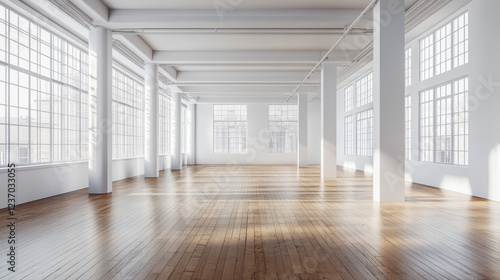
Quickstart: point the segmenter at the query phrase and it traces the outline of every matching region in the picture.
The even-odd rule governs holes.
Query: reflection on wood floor
[[[0,229],[2,256],[0,278],[7,279],[286,279],[500,279],[500,203],[415,184],[407,186],[405,204],[379,204],[372,201],[371,175],[339,168],[339,178],[321,181],[319,165],[299,170],[292,165],[217,166],[187,166],[181,171],[163,171],[158,179],[132,178],[114,183],[114,193],[106,195],[88,195],[86,189],[22,205],[18,209],[18,270],[14,275],[7,271],[6,263],[7,227]],[[6,210],[1,210],[0,218],[6,222]]]

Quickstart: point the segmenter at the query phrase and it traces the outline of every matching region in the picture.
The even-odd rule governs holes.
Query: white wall
[[[268,103],[251,103],[247,104],[248,149],[248,153],[239,155],[235,154],[213,154],[213,104],[197,104],[196,121],[196,164],[297,164],[297,154],[283,154],[269,153],[268,120]],[[319,121],[319,103],[310,102],[308,109],[308,137],[309,157],[308,162],[312,164],[319,164],[319,156],[318,147],[320,146]]]
[[[48,166],[28,166],[16,167],[15,177],[16,183],[16,203],[19,204],[73,191],[88,187],[88,162],[78,162],[80,163],[62,164],[57,164]],[[7,208],[7,189],[0,191],[0,208]],[[1,186],[6,188],[7,177],[8,175],[6,167],[0,170],[0,178]]]
[[[308,164],[321,164],[321,109],[319,101],[310,101],[308,105]]]
[[[496,13],[500,8],[500,1],[475,0],[459,11],[451,15],[435,26],[439,27],[464,11],[469,10],[469,63],[445,73],[422,82],[419,81],[419,39],[430,33],[424,33],[417,39],[407,43],[407,47],[412,46],[413,66],[413,85],[405,89],[412,97],[412,160],[406,162],[407,180],[427,185],[490,199],[500,201],[500,130],[498,126],[500,115],[500,58],[497,54],[500,43],[500,37],[496,36],[500,20]],[[419,129],[419,92],[434,86],[464,76],[469,76],[469,166],[460,166],[419,162]],[[372,158],[365,158],[344,155],[344,137],[343,122],[345,114],[343,106],[344,90],[346,86],[370,70],[371,64],[342,83],[338,91],[338,138],[339,148],[338,159],[339,165],[372,172]]]
[[[140,158],[122,159],[114,159],[112,163],[112,178],[113,182],[124,179],[137,176],[144,175],[144,158]]]
[[[46,165],[32,166],[20,166],[16,167],[16,196],[18,204],[29,202],[81,189],[88,188],[88,162],[79,162],[75,163]],[[135,159],[113,160],[113,181],[115,181],[144,174],[144,158],[137,158]],[[160,165],[163,169],[170,168],[170,160],[169,156],[160,157]],[[7,199],[7,192],[0,192],[0,208],[6,207]],[[7,182],[7,167],[0,169],[0,182]]]
[[[171,156],[169,155],[160,155],[159,158],[159,168],[160,172],[162,170],[170,169],[171,167]]]
[[[80,162],[76,163],[33,166],[21,166],[16,167],[16,195],[18,204],[29,202],[81,189],[88,188],[88,162]],[[144,158],[135,158],[133,159],[123,159],[113,160],[113,182],[131,177],[144,175]],[[160,170],[170,169],[170,155],[159,156],[159,166]],[[0,192],[0,209],[7,206],[7,192]],[[0,169],[0,182],[7,182],[7,167]]]

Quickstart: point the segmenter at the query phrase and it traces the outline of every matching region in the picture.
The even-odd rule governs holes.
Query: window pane
[[[354,124],[352,115],[351,115],[344,118],[344,153],[347,155],[354,155],[354,128],[353,126]]]
[[[462,78],[452,82],[424,91],[420,93],[420,160],[426,162],[432,162],[448,164],[464,165],[468,165],[468,78]]]
[[[66,83],[77,73],[79,77],[87,76],[88,60],[80,55],[83,51],[70,43],[59,38],[51,32],[42,28],[29,19],[19,15],[14,11],[1,7],[0,12],[0,59],[8,64],[0,66],[0,134],[0,149],[0,166],[5,165],[7,159],[20,164],[33,164],[43,162],[54,162],[63,161],[65,157],[60,155],[64,150],[55,148],[62,143],[71,143],[74,151],[79,151],[81,147],[82,128],[79,124],[88,117],[87,106],[80,106],[81,101],[89,94],[77,83]],[[60,72],[69,77],[67,81],[60,78]],[[67,131],[71,131],[70,138],[66,138]],[[87,159],[86,152],[81,159]],[[71,160],[79,159],[72,155]]]
[[[357,114],[357,155],[362,156],[371,157],[373,154],[373,135],[372,131],[373,127],[373,109],[368,110],[364,111]]]
[[[214,128],[213,132],[214,142],[214,153],[220,153],[243,154],[247,153],[246,135],[247,127],[247,105],[214,105],[213,109],[214,115],[213,126]]]
[[[298,144],[298,105],[272,105],[272,111],[269,107],[269,121],[270,153],[296,153]]]
[[[113,104],[112,109],[113,113],[113,136],[112,138],[113,146],[117,146],[113,150],[113,158],[138,157],[144,155],[143,134],[144,122],[144,86],[132,77],[113,67],[112,72],[112,88]]]

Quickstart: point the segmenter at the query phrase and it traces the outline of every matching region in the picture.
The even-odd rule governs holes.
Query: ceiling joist
[[[352,22],[359,14],[361,10],[334,10],[330,9],[318,10],[279,10],[275,9],[265,10],[244,10],[236,9],[226,13],[222,16],[214,9],[198,10],[194,9],[186,10],[168,10],[162,9],[155,10],[143,9],[139,10],[133,9],[115,9],[110,11],[108,26],[113,29],[128,28],[246,28],[250,27],[255,28],[321,28],[344,27],[347,22]],[[361,23],[366,24],[370,24],[372,20],[371,16],[367,16],[362,19]]]
[[[282,64],[315,63],[326,53],[322,51],[155,51],[153,55],[153,61],[159,63],[171,65],[186,64],[261,64],[265,63],[270,64]],[[359,51],[335,51],[330,54],[331,59],[338,61],[340,63],[351,62],[359,53]]]

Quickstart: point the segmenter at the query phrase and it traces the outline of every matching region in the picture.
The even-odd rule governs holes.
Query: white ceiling
[[[180,72],[205,71],[203,72],[224,71],[232,71],[241,72],[243,75],[245,72],[264,71],[276,71],[280,72],[289,71],[294,71],[305,72],[310,70],[315,65],[311,64],[288,64],[283,66],[279,65],[272,65],[267,64],[255,65],[243,65],[239,64],[235,65],[223,65],[220,64],[216,65],[176,65],[175,68]]]
[[[173,51],[175,50],[198,51],[232,51],[274,51],[295,50],[299,51],[328,50],[338,39],[340,35],[317,35],[313,34],[307,35],[285,34],[175,34],[153,35],[141,35],[142,39],[155,50]],[[365,40],[355,40],[354,36],[345,39],[339,47],[339,49],[352,50],[358,50],[364,48],[368,42]],[[370,35],[368,40],[372,40]]]
[[[322,56],[340,38],[340,34],[372,0],[139,0],[62,0],[71,1],[93,18],[95,22],[112,30],[116,38],[147,61],[157,62],[165,69],[174,89],[179,89],[199,98],[200,102],[239,100],[246,98],[253,101],[280,100],[285,101],[287,97],[305,77]],[[337,48],[335,54],[329,58],[339,62],[339,71],[346,68],[364,49],[368,49],[371,42],[372,15],[370,10],[355,28],[364,34],[348,35]],[[302,88],[303,92],[319,92],[319,77],[317,73],[308,80],[311,84]],[[426,0],[404,0],[407,9],[417,2]]]
[[[234,0],[230,1],[218,0],[134,0],[103,0],[102,2],[111,9],[214,9],[217,7],[232,7],[236,9],[364,9],[372,0]],[[406,1],[407,6],[416,1]]]

